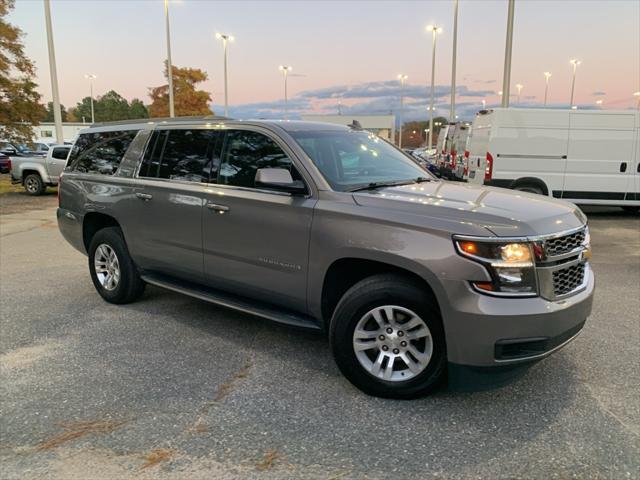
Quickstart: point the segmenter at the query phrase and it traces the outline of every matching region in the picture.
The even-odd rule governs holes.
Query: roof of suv
[[[233,124],[238,124],[245,123],[255,125],[276,126],[286,131],[342,130],[349,129],[349,126],[320,122],[292,120],[278,120],[260,119],[238,120],[220,116],[189,116],[187,117],[177,117],[171,118],[167,117],[144,119],[124,120],[120,121],[96,123],[88,127],[90,129],[101,129],[115,130],[119,127],[132,127],[147,128],[151,125],[178,125],[193,124],[198,125],[217,124],[219,125],[228,123]]]

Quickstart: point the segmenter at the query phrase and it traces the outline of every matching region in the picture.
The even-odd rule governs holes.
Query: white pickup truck
[[[70,145],[54,145],[49,148],[46,157],[11,157],[11,177],[12,183],[21,183],[25,188],[28,194],[33,195],[40,195],[44,193],[47,186],[56,186],[60,175],[65,167],[68,156],[72,146]]]

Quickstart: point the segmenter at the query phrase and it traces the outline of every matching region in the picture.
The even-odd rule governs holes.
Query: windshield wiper
[[[354,192],[370,190],[374,190],[378,188],[397,186],[408,185],[412,184],[417,182],[414,180],[406,180],[404,181],[399,181],[377,182],[372,182],[368,184],[356,186],[347,190],[349,192]]]

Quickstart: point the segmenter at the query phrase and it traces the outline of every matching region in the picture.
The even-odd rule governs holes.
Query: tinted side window
[[[159,178],[197,182],[208,181],[211,166],[210,162],[209,147],[215,132],[211,130],[201,129],[170,131],[165,144],[158,176]]]
[[[52,154],[52,158],[56,159],[65,160],[66,160],[67,157],[69,153],[70,148],[64,147],[66,148],[54,148]]]
[[[121,131],[93,133],[88,133],[80,135],[72,149],[68,162],[70,170],[85,173],[94,173],[106,175],[113,175],[117,169],[123,157],[129,146],[137,134],[137,130],[130,130],[128,131]]]
[[[260,133],[241,130],[231,130],[227,132],[225,151],[217,183],[254,188],[256,171],[261,168],[282,168],[287,169],[292,173],[292,177],[296,180],[301,178],[294,168],[291,161],[279,146],[270,138]]]
[[[160,161],[169,131],[167,129],[162,131],[154,131],[148,143],[139,172],[139,177],[157,177]]]

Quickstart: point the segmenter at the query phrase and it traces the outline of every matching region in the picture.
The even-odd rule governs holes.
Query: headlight
[[[462,255],[484,265],[491,277],[492,281],[471,281],[472,285],[477,289],[490,294],[506,296],[537,296],[537,287],[532,244],[523,242],[471,240],[454,238],[457,251]]]

